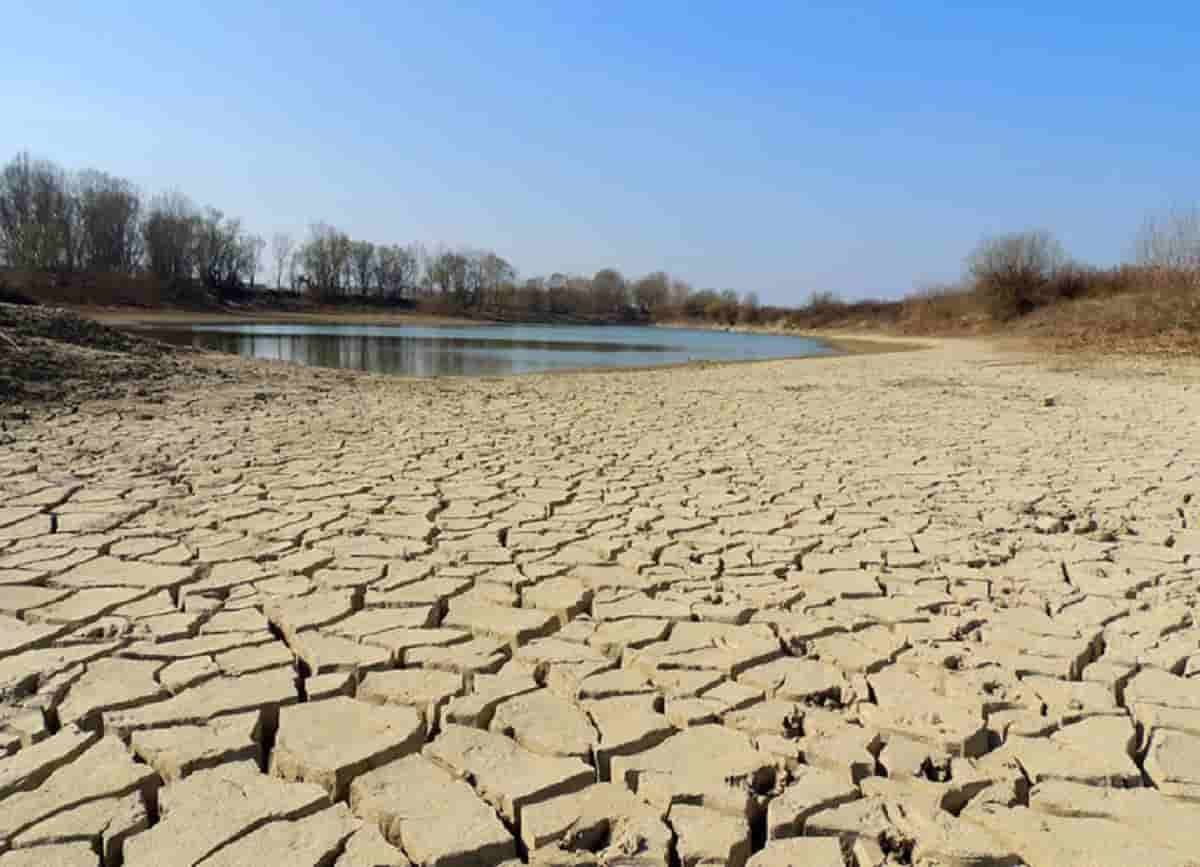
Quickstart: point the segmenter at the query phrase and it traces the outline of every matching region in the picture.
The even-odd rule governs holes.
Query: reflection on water
[[[798,337],[635,327],[573,326],[492,326],[453,328],[334,325],[253,324],[249,325],[175,325],[153,331],[158,338],[180,345],[191,345],[240,355],[296,362],[308,365],[414,376],[493,375],[576,368],[650,366],[698,360],[725,360],[808,356],[828,353],[830,349],[820,342]]]

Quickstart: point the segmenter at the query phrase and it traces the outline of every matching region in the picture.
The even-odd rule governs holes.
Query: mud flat
[[[1076,369],[958,341],[917,352],[646,371],[483,380],[404,380],[208,358],[203,381],[181,375],[118,397],[42,405],[7,415],[0,433],[0,867],[23,865],[553,865],[1192,865],[1200,863],[1200,377],[1196,368],[1124,364]]]

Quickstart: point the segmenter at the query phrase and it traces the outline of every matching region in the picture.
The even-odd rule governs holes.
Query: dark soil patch
[[[76,397],[111,397],[123,395],[132,388],[143,391],[179,371],[181,351],[157,341],[131,335],[57,308],[0,303],[0,403],[56,401]]]

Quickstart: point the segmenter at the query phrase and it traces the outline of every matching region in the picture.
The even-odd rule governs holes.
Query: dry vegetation
[[[987,290],[976,287],[936,287],[919,290],[901,301],[826,301],[794,311],[788,318],[789,327],[806,330],[886,330],[902,334],[956,336],[1005,334],[1045,338],[1064,348],[1085,348],[1129,351],[1141,348],[1152,350],[1200,349],[1200,291],[1190,274],[1164,274],[1134,265],[1110,270],[1068,272],[1046,286],[1037,301],[1019,314],[1004,315],[996,313],[997,303]]]
[[[787,325],[801,329],[884,330],[905,334],[946,335],[1009,335],[1034,339],[1048,348],[1109,353],[1147,352],[1172,354],[1200,352],[1200,210],[1172,211],[1148,219],[1136,238],[1136,262],[1105,269],[1074,263],[1049,232],[1032,231],[983,240],[967,259],[966,277],[961,285],[927,287],[902,300],[845,302],[828,293],[815,294],[808,305],[788,314]]]

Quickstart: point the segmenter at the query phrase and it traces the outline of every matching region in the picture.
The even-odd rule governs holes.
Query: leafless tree
[[[301,255],[308,288],[318,297],[325,299],[340,293],[346,268],[350,258],[351,240],[346,234],[323,222],[311,226],[309,239],[301,250]]]
[[[502,290],[516,282],[516,269],[506,260],[494,252],[486,251],[478,255],[478,262],[480,277],[480,289],[483,296],[484,303],[489,303],[495,306],[499,304],[499,297]]]
[[[288,286],[292,292],[299,292],[301,288],[304,277],[303,260],[302,251],[298,249],[292,251],[288,259],[287,267],[288,277]]]
[[[739,313],[739,319],[744,322],[751,323],[755,323],[759,320],[760,306],[759,297],[757,293],[753,291],[749,291],[743,295]]]
[[[219,291],[238,288],[247,266],[247,253],[242,244],[243,236],[240,220],[225,217],[222,212],[210,207],[196,218],[193,240],[193,260],[200,279],[208,289]]]
[[[676,315],[682,314],[687,304],[689,296],[693,293],[693,288],[687,281],[677,278],[671,280],[669,286],[667,302],[667,307]]]
[[[515,303],[519,309],[533,313],[543,313],[546,308],[546,282],[544,278],[536,277],[525,280],[515,292]]]
[[[569,308],[569,283],[567,275],[560,272],[554,272],[546,280],[544,285],[547,311],[551,313],[565,313]]]
[[[272,236],[271,245],[271,254],[275,269],[275,286],[276,290],[282,290],[283,286],[284,275],[293,259],[293,255],[295,244],[291,235],[283,232],[277,232]]]
[[[667,274],[662,271],[656,271],[641,278],[633,286],[634,301],[642,308],[648,311],[655,312],[660,311],[666,307],[670,296],[671,282]]]
[[[141,212],[141,199],[137,190],[129,181],[97,171],[87,170],[78,174],[75,186],[76,208],[81,239],[80,267],[100,271],[132,272],[141,260],[143,244],[139,224]]]
[[[987,303],[994,318],[1007,319],[1026,314],[1038,305],[1042,291],[1069,260],[1062,246],[1050,232],[1043,230],[1032,230],[985,239],[972,251],[967,260],[967,269],[977,292]]]
[[[152,199],[142,230],[147,266],[158,278],[168,284],[175,285],[192,277],[194,242],[199,216],[192,202],[180,193],[166,193]]]
[[[24,152],[8,164],[0,175],[0,257],[12,267],[41,270],[74,265],[71,233],[73,213],[73,199],[69,192],[65,174],[53,163],[43,160],[34,160]]]
[[[240,257],[241,265],[240,271],[243,278],[248,283],[251,290],[255,288],[257,274],[261,267],[263,253],[267,245],[265,240],[257,234],[247,233],[241,236],[239,240]]]
[[[384,296],[396,298],[403,297],[414,290],[418,281],[418,261],[414,246],[405,247],[400,245],[379,245],[376,249],[374,264],[376,285]]]
[[[1177,272],[1200,272],[1200,207],[1193,206],[1189,208],[1175,207],[1147,217],[1136,238],[1135,248],[1137,264],[1152,268]]]
[[[591,281],[592,312],[601,315],[607,315],[620,311],[626,304],[627,283],[624,277],[617,269],[607,268],[596,272]]]
[[[351,243],[350,252],[349,267],[352,280],[360,295],[365,296],[369,294],[369,289],[376,272],[376,249],[374,243],[363,241],[355,241]]]

